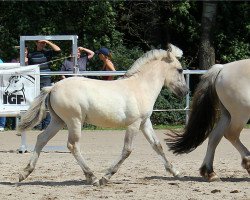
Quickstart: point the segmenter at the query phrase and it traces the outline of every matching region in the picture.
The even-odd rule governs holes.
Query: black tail
[[[217,120],[217,111],[219,100],[217,94],[215,90],[215,81],[218,75],[222,68],[222,65],[215,65],[204,75],[203,75],[201,80],[194,94],[191,109],[190,117],[188,123],[185,128],[184,133],[182,134],[175,133],[167,134],[171,138],[166,139],[168,147],[172,151],[177,154],[189,153],[195,149],[206,139],[213,128]]]

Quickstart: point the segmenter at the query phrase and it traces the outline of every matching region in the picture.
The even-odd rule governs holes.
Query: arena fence
[[[76,73],[69,72],[65,71],[56,71],[52,72],[50,72],[42,73],[44,72],[28,74],[33,75],[38,76],[36,75],[42,76],[46,75],[57,76],[63,75],[80,76],[88,77],[95,76],[122,76],[127,72],[125,71],[79,71]],[[152,111],[157,112],[170,112],[185,111],[186,113],[186,123],[188,122],[190,106],[190,95],[189,92],[186,96],[186,104],[185,108],[179,109],[155,109]],[[190,83],[190,75],[194,74],[201,75],[199,74],[203,74],[207,71],[205,70],[184,70],[186,81],[188,87],[189,89]],[[26,133],[22,133],[21,140],[21,145],[18,149],[19,153],[23,153],[27,151]],[[18,124],[19,117],[27,110],[21,110],[18,112],[1,114],[1,112],[0,111],[0,116],[8,117],[11,116],[15,116],[16,118],[16,124]],[[24,75],[29,75],[27,74],[21,74]]]
[[[15,72],[14,74],[23,75],[33,75],[34,77],[48,75],[65,75],[84,76],[88,77],[95,76],[120,76],[124,75],[126,71],[85,71],[81,72],[77,66],[77,46],[78,35],[50,35],[48,36],[38,35],[36,36],[20,36],[20,66],[23,67],[25,66],[25,41],[50,40],[63,40],[63,41],[67,40],[72,42],[72,52],[74,68],[73,72],[59,71],[42,73],[44,72],[35,72],[26,74],[19,72],[20,73]],[[187,93],[186,100],[186,107],[182,109],[156,109],[152,111],[157,112],[167,112],[186,111],[186,123],[188,120],[190,101],[190,97]],[[7,113],[0,109],[0,116],[8,117],[9,116],[15,116],[17,120],[16,119],[16,124],[18,124],[18,120],[19,118],[25,110],[16,109],[15,112],[7,112]],[[183,70],[186,78],[186,82],[189,89],[190,79],[190,74],[203,74],[207,70]],[[26,133],[22,133],[21,141],[21,145],[18,152],[23,153],[27,151],[26,137]],[[37,88],[39,84],[40,80],[38,77],[38,82],[35,83]],[[36,96],[38,91],[36,89],[36,93],[34,93]],[[13,68],[16,68],[12,62]],[[8,74],[7,70],[5,73],[3,74]]]

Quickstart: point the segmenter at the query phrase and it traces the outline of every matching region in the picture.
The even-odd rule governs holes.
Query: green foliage
[[[243,41],[239,41],[237,38],[229,43],[230,44],[229,48],[225,51],[225,53],[221,58],[223,62],[232,62],[236,60],[245,59],[249,58],[250,56],[250,44],[248,43],[244,43]]]
[[[155,104],[154,109],[184,109],[185,107],[185,98],[181,99],[177,99],[168,89],[163,89],[158,97],[158,98]],[[166,112],[154,112],[151,117],[151,122],[152,120],[153,125],[162,124],[162,125],[177,124],[184,124],[185,122],[185,111],[178,111],[174,112],[172,111],[168,111]]]
[[[79,35],[78,45],[94,50],[94,51],[104,46],[110,49],[113,55],[113,60],[118,70],[127,70],[135,60],[142,56],[143,53],[151,49],[158,48],[166,49],[166,44],[169,42],[181,48],[184,52],[184,56],[181,62],[184,67],[193,68],[197,68],[198,64],[198,56],[201,32],[202,1],[113,1],[104,0],[100,1],[0,1],[1,10],[0,17],[1,24],[0,27],[0,56],[6,63],[16,56],[16,52],[13,47],[19,44],[19,37],[22,35]],[[219,1],[216,19],[216,25],[213,32],[214,45],[216,52],[216,58],[219,62],[223,63],[250,57],[250,4],[245,1]],[[179,111],[177,112],[154,112],[152,116],[152,120],[154,124],[176,124],[184,122],[185,111]],[[185,107],[184,99],[178,100],[171,95],[168,90],[163,90],[156,102],[155,108],[160,109],[183,108]],[[54,41],[61,47],[62,51],[58,58],[69,56],[71,48],[71,43],[64,41]],[[96,55],[89,64],[88,70],[100,70],[102,64]],[[61,66],[61,60],[52,64],[52,70],[59,70]],[[30,49],[34,49],[34,42],[26,42]],[[59,80],[54,76],[55,81]]]
[[[218,12],[224,14],[219,14],[217,17],[216,29],[215,30],[214,43],[216,47],[216,51],[217,57],[218,62],[224,63],[231,62],[237,60],[248,58],[250,57],[250,47],[249,43],[250,39],[250,4],[247,2],[232,2],[220,2],[218,6]]]

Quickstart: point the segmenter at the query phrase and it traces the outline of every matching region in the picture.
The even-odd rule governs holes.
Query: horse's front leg
[[[112,166],[108,168],[104,176],[99,180],[100,185],[106,185],[107,183],[110,179],[118,170],[121,165],[130,154],[131,154],[132,150],[133,141],[136,134],[139,130],[140,122],[135,122],[127,128],[125,135],[123,148],[122,153],[119,158]]]
[[[173,176],[177,177],[181,176],[179,175],[179,171],[177,171],[167,159],[163,151],[162,145],[161,145],[159,140],[156,135],[153,129],[152,124],[149,118],[141,125],[141,129],[144,135],[148,141],[151,145],[152,147],[161,158],[162,159],[166,170],[172,174]]]
[[[64,126],[64,122],[63,121],[59,119],[57,120],[54,118],[52,118],[51,122],[45,130],[37,136],[37,140],[33,154],[28,164],[24,169],[19,175],[19,182],[23,181],[25,179],[32,173],[35,168],[35,166],[39,157],[40,153],[43,148],[51,138],[55,136],[58,131]]]

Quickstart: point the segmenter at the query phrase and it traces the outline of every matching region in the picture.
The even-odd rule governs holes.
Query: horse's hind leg
[[[23,181],[25,179],[31,174],[34,169],[38,159],[41,151],[43,148],[51,138],[55,136],[58,131],[65,125],[63,121],[60,118],[56,117],[52,118],[52,119],[50,123],[46,129],[41,133],[37,136],[37,139],[33,154],[28,164],[24,169],[22,173],[19,174],[19,182]]]
[[[215,151],[217,146],[221,140],[225,132],[229,129],[230,119],[230,115],[226,109],[222,106],[221,107],[221,116],[219,121],[216,126],[209,135],[209,139],[206,153],[205,157],[201,166],[200,171],[201,176],[202,176],[209,181],[213,181],[220,180],[220,179],[213,170],[213,163]]]
[[[243,168],[247,170],[247,171],[250,176],[250,153],[248,149],[242,144],[239,138],[236,139],[231,141],[232,140],[229,140],[233,145],[239,152],[240,153],[242,158],[242,162],[241,164]]]
[[[161,145],[159,140],[156,135],[153,129],[152,124],[150,120],[151,119],[147,119],[145,123],[141,125],[141,129],[144,135],[148,141],[151,145],[152,147],[161,158],[162,159],[166,170],[172,174],[173,176],[178,177],[179,177],[179,171],[177,171],[167,159],[163,151],[162,145]]]
[[[110,179],[117,171],[121,165],[130,154],[131,154],[132,150],[133,141],[136,134],[139,130],[140,123],[136,122],[135,122],[127,128],[125,135],[124,142],[124,144],[121,156],[119,158],[112,166],[108,168],[106,173],[105,174],[100,180],[100,185],[105,185]]]
[[[242,160],[242,164],[241,164],[243,168],[247,170],[247,171],[250,176],[250,152],[247,157],[246,155]]]
[[[231,127],[230,131],[228,131],[225,135],[225,136],[239,152],[242,158],[242,167],[247,170],[250,175],[250,153],[248,149],[242,144],[239,137],[242,130],[245,124],[246,124],[248,119],[247,115],[243,121],[242,117],[241,119],[236,119],[232,118]]]
[[[97,178],[93,173],[89,167],[87,165],[85,160],[81,154],[80,147],[81,128],[82,126],[81,122],[76,119],[73,120],[67,123],[67,125],[69,132],[68,141],[67,146],[68,148],[75,158],[83,171],[86,177],[87,183],[95,185],[99,185],[99,182]]]

